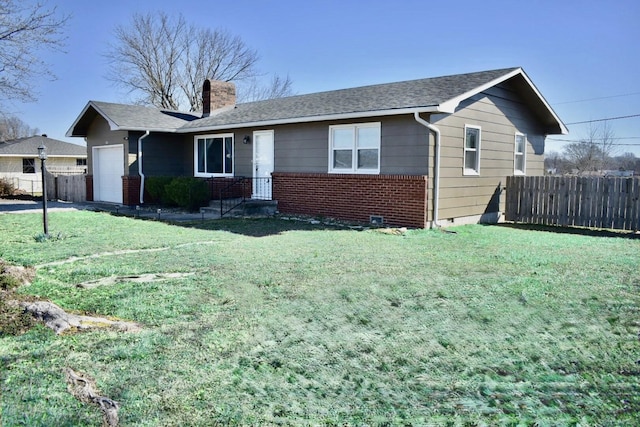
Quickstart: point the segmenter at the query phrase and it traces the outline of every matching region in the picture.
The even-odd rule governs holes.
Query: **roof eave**
[[[136,132],[143,132],[150,131],[148,132],[169,133],[176,133],[180,128],[165,128],[143,127],[131,127],[123,126],[121,127],[119,126],[115,128],[111,128],[111,130],[125,131]]]
[[[65,136],[70,137],[87,137],[86,132],[76,132],[75,129],[76,127],[84,117],[89,110],[91,108],[108,122],[110,130],[118,130],[118,125],[105,114],[93,101],[89,101],[69,129],[65,134]]]
[[[122,126],[119,125],[114,121],[97,105],[93,101],[89,101],[72,125],[66,133],[65,136],[70,137],[87,137],[86,132],[76,132],[75,129],[90,108],[93,108],[100,116],[106,120],[111,131],[132,131],[174,133],[179,129],[177,128],[159,128],[135,126],[134,127]]]
[[[519,67],[497,78],[444,102],[440,106],[443,112],[453,114],[460,103],[460,102],[518,75],[522,76],[529,87],[536,95],[538,99],[544,106],[546,110],[556,123],[549,128],[553,130],[548,134],[568,134],[568,129],[546,100],[521,67]]]
[[[233,128],[244,128],[270,126],[289,124],[317,122],[348,119],[353,119],[396,115],[411,114],[415,112],[424,113],[438,113],[442,112],[439,105],[434,106],[414,107],[397,109],[381,110],[375,110],[336,114],[331,114],[318,116],[294,117],[283,119],[268,120],[249,122],[233,123],[196,127],[182,127],[176,130],[177,133],[190,133],[223,130]]]

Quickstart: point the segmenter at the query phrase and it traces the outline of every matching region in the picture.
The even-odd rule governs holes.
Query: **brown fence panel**
[[[640,178],[562,177],[538,177],[512,176],[507,178],[505,219],[509,221],[524,223],[569,226],[580,226],[598,228],[608,228],[639,231],[640,227]]]
[[[61,200],[75,202],[82,202],[86,201],[86,175],[82,174],[61,175],[57,175],[47,172],[46,174],[47,186],[47,196],[48,200]]]

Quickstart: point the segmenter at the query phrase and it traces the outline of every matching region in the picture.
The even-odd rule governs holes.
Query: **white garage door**
[[[124,174],[124,145],[112,145],[114,146],[96,147],[93,148],[93,171],[94,201],[100,201],[118,203],[123,203],[122,184],[122,177]]]

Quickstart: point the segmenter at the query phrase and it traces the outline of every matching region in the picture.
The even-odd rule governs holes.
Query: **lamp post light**
[[[44,234],[46,238],[48,235],[47,204],[46,174],[46,163],[47,155],[46,148],[42,142],[38,149],[38,156],[41,161],[42,184],[43,200],[43,218]]]

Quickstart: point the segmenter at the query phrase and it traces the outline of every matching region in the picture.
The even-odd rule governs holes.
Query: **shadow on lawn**
[[[575,227],[569,227],[529,224],[503,223],[493,225],[497,226],[521,230],[551,232],[551,233],[581,235],[596,237],[620,238],[635,239],[640,239],[640,233],[623,230],[599,229],[595,229]]]
[[[289,231],[341,230],[350,229],[347,225],[317,224],[305,221],[291,220],[285,220],[273,218],[244,218],[240,219],[230,218],[227,219],[221,219],[180,223],[174,223],[173,225],[206,230],[219,230],[254,237],[262,237],[280,234]]]

